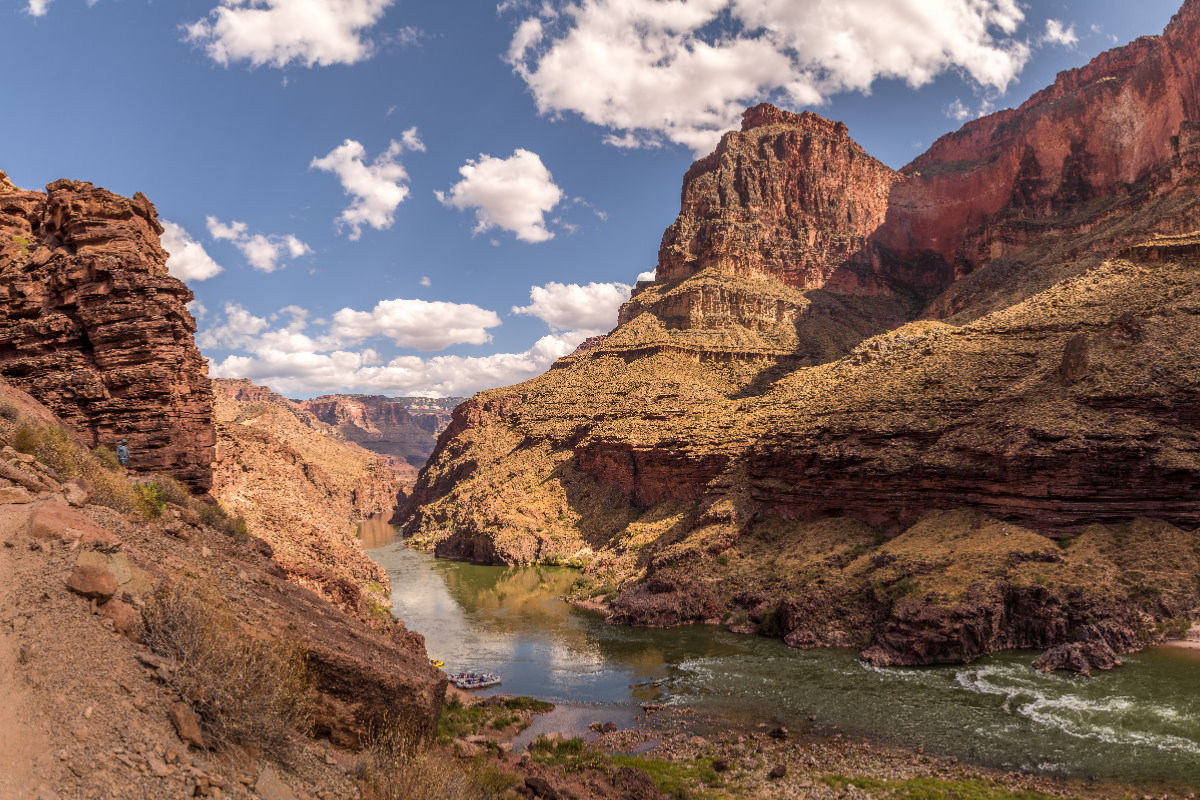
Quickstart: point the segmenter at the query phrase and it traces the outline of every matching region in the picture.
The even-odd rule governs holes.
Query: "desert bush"
[[[21,411],[17,404],[9,400],[2,400],[0,403],[0,417],[10,422],[17,422],[21,416]]]
[[[383,722],[369,731],[360,759],[359,776],[363,800],[425,800],[432,797],[441,800],[490,800],[503,796],[516,780],[516,776],[499,768],[486,756],[480,756],[467,765],[446,751],[431,745],[409,725]]]
[[[137,493],[139,508],[147,519],[157,518],[165,510],[166,502],[165,496],[157,484],[152,482],[134,483],[134,488]]]
[[[119,471],[121,468],[118,457],[114,451],[106,446],[101,445],[92,449],[91,453],[92,457],[96,460],[99,466],[114,471]]]
[[[91,488],[91,502],[108,507],[127,515],[141,512],[140,495],[134,487],[121,473],[112,471],[104,467],[101,462],[90,456],[81,463],[81,477],[89,483]]]
[[[35,457],[38,461],[54,470],[65,480],[79,476],[79,463],[81,454],[69,435],[63,428],[44,424],[21,423],[13,434],[13,447],[19,451]]]
[[[199,516],[201,522],[225,533],[237,541],[246,541],[249,537],[249,530],[247,524],[242,516],[230,514],[219,502],[208,502],[193,500],[193,508]]]
[[[212,588],[201,584],[176,580],[164,582],[150,597],[143,612],[146,644],[159,655],[173,660],[177,665],[171,675],[171,684],[195,709],[209,743],[221,750],[235,744],[253,744],[278,757],[288,757],[295,734],[310,731],[313,706],[313,690],[302,651],[288,641],[263,642],[243,630],[232,613],[220,602]]]

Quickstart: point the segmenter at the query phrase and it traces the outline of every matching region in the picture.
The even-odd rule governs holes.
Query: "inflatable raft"
[[[498,685],[502,682],[501,676],[489,673],[480,673],[462,672],[454,674],[448,676],[449,681],[460,689],[469,690],[483,689]]]

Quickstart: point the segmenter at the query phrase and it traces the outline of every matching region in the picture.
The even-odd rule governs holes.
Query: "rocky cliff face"
[[[395,459],[395,470],[404,477],[414,480],[418,469],[424,464],[432,452],[439,434],[449,425],[451,412],[464,398],[395,398],[378,395],[328,395],[300,402],[302,407],[322,422],[330,425],[341,438]]]
[[[86,183],[60,181],[50,184],[44,193],[19,190],[0,172],[0,332],[0,374],[53,409],[85,443],[113,447],[122,438],[128,439],[136,470],[168,471],[198,491],[210,488],[215,436],[211,415],[212,396],[206,365],[193,341],[195,325],[185,306],[193,297],[184,284],[167,274],[166,255],[159,243],[160,228],[154,206],[140,193],[130,200]]]
[[[387,605],[389,595],[387,574],[363,553],[354,535],[355,522],[376,514],[391,515],[403,496],[402,485],[387,459],[338,438],[334,429],[317,419],[299,404],[245,380],[215,380],[215,417],[219,434],[213,492],[225,507],[244,516],[252,533],[273,545],[276,559],[293,580],[354,611],[367,611],[370,604]]]
[[[1145,38],[1067,74],[1021,107],[973,122],[897,174],[865,155],[836,123],[759,106],[685,177],[680,216],[664,235],[656,281],[638,286],[613,332],[523,385],[483,393],[457,408],[406,509],[408,534],[444,555],[500,563],[574,561],[587,564],[593,592],[611,599],[616,620],[656,625],[703,619],[785,636],[795,645],[855,644],[879,664],[964,660],[1003,646],[1051,646],[1073,638],[1095,638],[1120,651],[1162,634],[1155,624],[1192,614],[1200,599],[1185,571],[1198,542],[1200,458],[1194,354],[1200,281],[1192,238],[1162,236],[1200,229],[1200,113],[1195,97],[1200,71],[1192,45],[1200,31],[1200,2],[1189,0],[1163,37]],[[1046,550],[1037,534],[1065,537],[1068,551]]]

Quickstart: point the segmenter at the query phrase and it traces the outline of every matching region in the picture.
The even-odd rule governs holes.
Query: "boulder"
[[[25,504],[31,502],[33,498],[30,494],[28,490],[20,486],[12,486],[0,488],[0,504]]]
[[[561,800],[562,795],[558,790],[554,789],[548,781],[542,778],[533,776],[528,776],[525,780],[525,787],[531,792],[533,797],[540,798],[544,800]]]
[[[84,481],[70,481],[62,485],[63,494],[64,498],[69,505],[75,507],[80,507],[86,504],[90,498],[91,486]]]
[[[48,540],[79,541],[84,544],[92,544],[104,547],[116,547],[120,545],[120,540],[94,522],[83,513],[61,502],[54,501],[45,503],[37,508],[31,516],[29,526],[29,535],[36,539]]]
[[[112,622],[114,629],[121,634],[135,639],[141,628],[141,615],[129,604],[113,597],[101,607],[100,612],[102,617]]]
[[[87,598],[103,601],[107,601],[117,591],[118,583],[116,576],[108,569],[97,565],[78,565],[68,580],[67,586],[70,590]]]
[[[168,715],[180,739],[187,744],[200,748],[204,747],[203,735],[197,718],[189,706],[181,702],[177,702],[172,704],[168,710]]]
[[[1035,668],[1044,672],[1063,670],[1090,677],[1093,669],[1108,671],[1123,664],[1114,651],[1105,641],[1088,641],[1063,644],[1046,650],[1034,663]]]

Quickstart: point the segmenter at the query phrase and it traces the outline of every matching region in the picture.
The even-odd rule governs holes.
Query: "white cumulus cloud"
[[[878,78],[900,79],[918,88],[946,71],[960,71],[981,88],[1003,93],[1030,58],[1030,44],[1016,35],[1025,15],[1018,0],[722,0],[547,0],[518,24],[507,57],[517,74],[526,82],[542,114],[573,112],[611,132],[605,141],[617,146],[654,146],[666,139],[705,153],[715,145],[722,132],[736,126],[744,106],[767,99],[796,107],[821,103],[839,91],[868,91]]]
[[[487,329],[501,325],[500,317],[494,312],[475,305],[410,299],[381,300],[371,311],[359,311],[347,308],[336,312],[332,319],[331,334],[341,342],[353,343],[374,337],[386,337],[399,346],[428,351],[443,349],[454,344],[482,344],[492,341]]]
[[[1078,44],[1079,40],[1074,25],[1065,25],[1062,21],[1054,19],[1047,19],[1045,25],[1045,32],[1042,38],[1042,42],[1048,44],[1055,44],[1070,48]]]
[[[185,38],[201,47],[212,60],[223,65],[245,60],[255,67],[265,65],[281,68],[293,63],[299,63],[309,67],[356,63],[370,57],[374,45],[364,34],[379,23],[387,9],[394,4],[396,0],[222,0],[206,17],[185,26]]]
[[[393,224],[395,209],[409,196],[408,175],[398,158],[407,144],[410,149],[425,150],[414,127],[404,133],[402,142],[391,141],[387,149],[367,164],[365,147],[357,141],[349,139],[323,157],[313,159],[309,167],[332,173],[338,177],[346,194],[353,198],[352,204],[340,214],[337,221],[339,226],[350,228],[350,240],[360,239],[363,225],[369,225],[377,230],[389,228]]]
[[[534,316],[542,320],[554,331],[576,330],[591,336],[606,333],[616,326],[618,308],[630,297],[631,287],[620,283],[591,283],[584,285],[551,282],[543,286],[531,287],[530,293],[531,303],[527,306],[512,308],[513,313]]]
[[[555,235],[547,228],[545,216],[563,199],[563,192],[554,182],[551,174],[537,154],[523,149],[516,149],[510,157],[502,159],[486,155],[470,160],[459,169],[462,178],[446,192],[436,191],[435,195],[444,205],[463,211],[473,208],[476,218],[475,233],[481,233],[497,227],[514,233],[519,240],[534,243],[549,240]]]
[[[489,388],[516,383],[541,374],[556,360],[570,353],[584,339],[576,333],[544,336],[523,352],[471,357],[445,355],[428,358],[401,356],[385,361],[372,350],[357,352],[343,350],[291,353],[262,347],[252,355],[231,355],[211,365],[210,374],[216,378],[248,378],[290,395],[314,395],[333,392],[383,393],[412,396],[464,396]]]
[[[312,252],[310,247],[293,235],[278,235],[250,234],[246,223],[238,221],[224,223],[214,216],[207,216],[206,222],[209,233],[214,239],[230,241],[241,251],[252,267],[264,272],[272,272],[281,267],[281,262],[299,257]]]
[[[438,345],[426,336],[443,336],[442,345],[479,339],[481,331],[461,326],[456,334],[432,330],[458,313],[458,326],[464,316],[475,316],[480,328],[499,324],[495,313],[449,303],[407,305],[416,301],[399,300],[381,304],[372,313],[343,309],[329,322],[311,320],[307,310],[292,305],[265,317],[257,316],[238,303],[231,303],[197,335],[197,343],[206,350],[225,350],[229,354],[210,363],[212,377],[249,378],[289,394],[317,394],[337,391],[449,396],[470,394],[483,389],[519,382],[545,371],[555,360],[571,352],[588,334],[579,330],[544,335],[526,350],[478,356],[441,355],[430,357],[402,354],[386,360],[375,348],[354,349],[354,344],[372,336],[387,336],[407,346]],[[424,334],[412,327],[421,325],[427,328]]]
[[[185,282],[202,281],[215,276],[222,271],[221,265],[211,258],[202,245],[198,242],[180,225],[164,219],[161,223],[164,229],[161,239],[162,248],[168,252],[167,266],[169,274]]]

